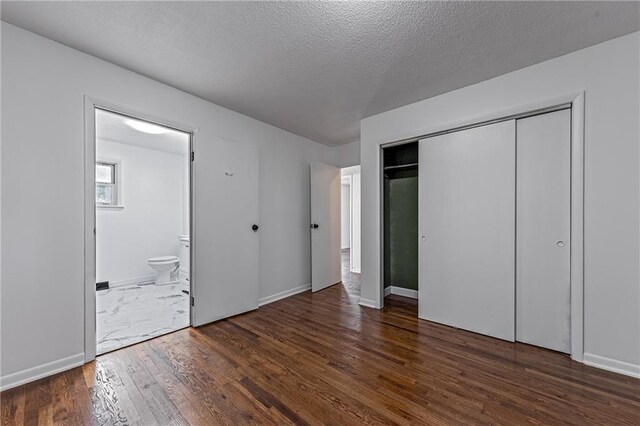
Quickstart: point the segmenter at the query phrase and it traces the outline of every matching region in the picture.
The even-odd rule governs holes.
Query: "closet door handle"
[[[311,228],[314,229],[318,229],[319,227],[319,225],[314,223],[315,224],[311,224]]]
[[[565,245],[564,241],[560,240],[559,241],[558,240],[556,244],[557,246],[558,247],[564,247]]]
[[[253,225],[252,226],[252,230],[255,232],[257,232],[259,228],[259,226],[255,224]]]

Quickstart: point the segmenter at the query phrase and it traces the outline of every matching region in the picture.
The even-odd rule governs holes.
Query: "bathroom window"
[[[119,186],[120,164],[117,162],[97,161],[96,164],[96,205],[100,207],[121,207],[119,204],[120,190]]]

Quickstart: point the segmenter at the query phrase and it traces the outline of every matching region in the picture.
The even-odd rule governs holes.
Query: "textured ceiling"
[[[595,2],[211,2],[3,2],[1,8],[3,20],[160,81],[228,108],[328,145],[346,143],[359,139],[359,120],[365,117],[490,78],[638,30],[640,26],[639,3]]]
[[[134,120],[124,116],[106,111],[100,110],[96,110],[96,137],[99,139],[104,139],[145,148],[158,150],[183,155],[187,155],[189,151],[189,134],[169,129],[166,133],[158,134],[152,134],[141,132],[127,125],[127,120]]]

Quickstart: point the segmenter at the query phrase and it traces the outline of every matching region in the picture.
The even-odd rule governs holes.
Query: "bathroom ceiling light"
[[[170,132],[170,130],[162,126],[156,125],[151,123],[130,119],[126,119],[125,123],[132,128],[141,132],[152,134],[162,134]]]

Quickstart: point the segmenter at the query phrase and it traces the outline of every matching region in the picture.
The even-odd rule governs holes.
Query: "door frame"
[[[382,170],[383,148],[408,143],[443,134],[513,119],[523,118],[567,108],[571,108],[571,202],[570,246],[571,324],[571,358],[582,363],[584,355],[584,160],[584,133],[585,91],[569,93],[553,98],[529,104],[516,106],[451,123],[445,123],[431,127],[423,134],[401,140],[379,143],[378,150],[379,230],[380,234],[379,257],[380,267],[377,300],[360,299],[360,305],[380,309],[384,306],[384,281],[380,278],[384,276],[384,246],[383,241],[384,227],[384,174]]]
[[[160,125],[189,134],[189,151],[193,157],[195,139],[198,132],[197,127],[162,117],[155,116],[118,103],[88,95],[84,95],[84,227],[84,360],[86,364],[96,358],[97,345],[96,336],[96,247],[95,165],[96,159],[96,134],[95,111],[99,109]],[[195,195],[194,161],[189,161],[189,197],[190,273],[189,279],[190,291],[190,297],[194,297],[195,267],[195,246],[193,237],[195,230],[194,193]],[[190,302],[190,326],[193,322],[193,310]]]

